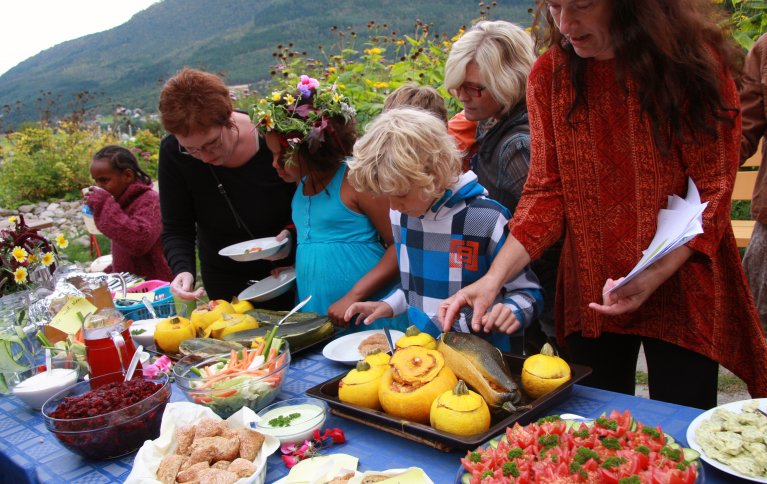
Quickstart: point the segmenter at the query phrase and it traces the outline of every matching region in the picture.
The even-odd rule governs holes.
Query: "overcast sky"
[[[86,35],[107,30],[127,22],[134,14],[161,0],[2,0],[0,10],[0,75],[30,57],[59,43]]]

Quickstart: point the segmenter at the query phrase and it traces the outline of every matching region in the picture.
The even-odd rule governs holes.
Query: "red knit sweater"
[[[647,117],[641,118],[636,86],[629,81],[627,93],[616,81],[614,61],[588,61],[586,96],[589,110],[579,109],[571,126],[566,119],[574,96],[566,57],[554,47],[538,59],[530,75],[527,95],[531,132],[531,168],[522,198],[509,228],[534,259],[565,233],[557,290],[556,314],[559,340],[576,331],[594,338],[604,331],[653,337],[699,352],[721,363],[745,381],[753,397],[767,397],[767,347],[747,287],[730,224],[730,198],[738,163],[740,143],[740,116],[732,126],[722,122],[716,124],[717,138],[700,145],[685,145],[664,158],[654,146]],[[602,302],[601,290],[607,278],[624,277],[638,261],[655,234],[658,210],[667,206],[667,197],[672,194],[685,195],[687,177],[691,177],[699,189],[702,201],[710,203],[702,215],[704,232],[687,244],[695,254],[635,312],[617,317],[604,316],[588,308],[588,302]],[[724,85],[726,104],[738,107],[738,94],[730,78]]]
[[[173,277],[164,255],[160,236],[162,228],[158,193],[153,190],[151,185],[136,181],[130,185],[117,201],[106,190],[94,190],[86,201],[93,211],[95,223],[98,229],[111,240],[112,265],[111,270],[117,272],[129,272],[143,277],[148,280],[155,279],[171,281]]]

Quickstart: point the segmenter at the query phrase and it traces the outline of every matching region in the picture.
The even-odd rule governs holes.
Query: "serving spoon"
[[[143,351],[143,346],[139,344],[129,364],[127,371],[126,370],[124,381],[127,382],[131,380],[139,362],[141,354]]]

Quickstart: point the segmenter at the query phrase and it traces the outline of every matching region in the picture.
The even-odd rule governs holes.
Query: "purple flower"
[[[297,86],[298,89],[301,94],[302,98],[306,99],[311,96],[311,91],[319,86],[319,82],[317,80],[306,75],[301,75],[300,80]]]

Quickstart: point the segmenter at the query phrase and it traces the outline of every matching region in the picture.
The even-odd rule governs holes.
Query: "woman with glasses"
[[[477,152],[470,161],[470,169],[476,173],[479,181],[489,192],[489,197],[503,204],[513,215],[521,196],[530,166],[530,133],[525,92],[528,76],[535,60],[533,40],[524,29],[507,21],[480,21],[454,43],[445,66],[445,88],[463,104],[464,115],[467,120],[477,122],[476,135]],[[544,311],[536,323],[525,329],[525,340],[529,350],[537,352],[548,337],[554,342],[553,308],[557,266],[561,245],[557,244],[532,266],[544,289]]]
[[[741,124],[737,89],[733,80],[742,52],[720,28],[711,0],[537,0],[535,33],[545,50],[534,66],[528,80],[527,96],[532,140],[530,174],[510,228],[510,235],[485,278],[459,292],[440,309],[443,326],[449,327],[461,305],[474,306],[474,329],[494,327],[497,322],[483,315],[501,284],[563,235],[564,241],[557,286],[557,334],[573,361],[594,368],[584,384],[633,395],[638,354],[641,345],[647,358],[650,397],[659,400],[707,409],[717,405],[718,367],[720,363],[745,381],[752,397],[767,397],[767,347],[746,282],[730,223],[731,195],[739,157]],[[707,205],[702,213],[703,232],[663,257],[614,292],[609,292],[638,262],[655,235],[659,211],[666,208],[671,195],[685,196],[690,179]]]
[[[274,264],[268,260],[237,262],[217,254],[224,247],[247,240],[275,235],[291,224],[290,202],[296,185],[282,181],[271,167],[272,155],[247,114],[233,110],[229,90],[219,76],[186,67],[168,80],[160,95],[159,108],[163,125],[170,134],[162,140],[159,158],[159,182],[163,230],[162,239],[166,257],[174,275],[171,288],[174,295],[185,300],[201,298],[204,288],[194,289],[196,269],[195,246],[198,250],[203,286],[210,299],[230,300],[246,288],[251,280],[269,276]],[[266,303],[265,307],[290,308],[295,296],[291,292]]]

